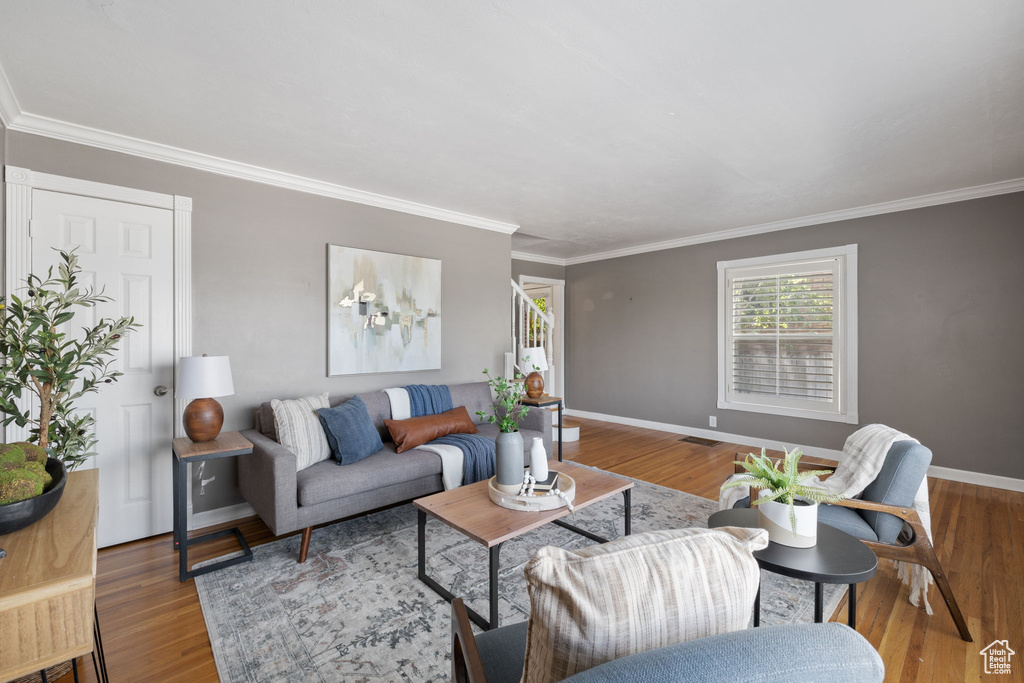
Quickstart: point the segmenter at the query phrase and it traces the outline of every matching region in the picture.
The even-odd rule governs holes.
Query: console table
[[[70,472],[62,498],[51,513],[28,527],[0,537],[0,545],[7,553],[0,561],[0,681],[14,679],[90,653],[99,654],[101,666],[97,665],[98,679],[106,678],[95,608],[95,593],[97,553],[96,530],[98,507],[98,469]]]

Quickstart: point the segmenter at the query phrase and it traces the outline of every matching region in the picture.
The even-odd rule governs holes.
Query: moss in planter
[[[21,442],[12,444],[0,444],[0,505],[17,502],[40,495],[52,482],[52,477],[45,471],[46,451],[35,444]]]

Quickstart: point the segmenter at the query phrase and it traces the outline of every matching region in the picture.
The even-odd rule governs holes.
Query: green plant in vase
[[[741,486],[760,489],[762,494],[757,498],[751,497],[751,504],[760,506],[761,512],[771,520],[778,522],[778,516],[765,510],[771,505],[787,506],[791,532],[799,539],[795,540],[783,535],[779,538],[772,534],[772,540],[789,545],[795,545],[801,542],[800,538],[809,538],[811,546],[816,535],[817,505],[821,503],[834,503],[844,499],[845,495],[822,487],[816,477],[831,474],[831,470],[800,471],[798,465],[802,452],[800,448],[784,452],[784,458],[772,460],[763,447],[760,455],[748,454],[744,461],[734,461],[747,471],[722,485],[723,489]],[[770,534],[775,530],[768,524]],[[764,523],[764,518],[759,516],[759,522]]]
[[[490,423],[497,425],[499,432],[495,439],[495,461],[496,487],[502,492],[515,495],[523,483],[525,471],[524,443],[519,430],[520,423],[529,411],[529,407],[521,404],[520,400],[525,392],[522,375],[515,375],[513,381],[501,376],[493,377],[486,368],[484,373],[491,388],[495,394],[495,400],[491,411],[477,411],[477,414]]]
[[[519,424],[529,411],[529,407],[520,404],[520,399],[525,395],[525,388],[523,382],[523,375],[517,373],[513,381],[501,376],[492,377],[487,368],[483,372],[487,378],[488,383],[494,392],[496,398],[492,412],[477,411],[476,414],[492,424],[496,424],[502,433],[511,433],[519,431]]]
[[[83,327],[81,336],[69,334],[67,328],[80,310],[111,301],[103,292],[81,287],[77,280],[81,271],[76,253],[59,251],[60,261],[55,271],[50,267],[45,278],[32,274],[27,276],[25,297],[0,297],[0,353],[4,357],[0,370],[0,409],[4,425],[30,426],[30,438],[51,456],[62,461],[70,472],[93,454],[96,443],[92,428],[95,421],[90,414],[75,414],[75,405],[83,396],[117,380],[122,374],[111,367],[118,342],[130,331],[139,327],[132,317],[104,318],[91,327]],[[38,413],[20,409],[15,401],[33,393],[38,399]]]

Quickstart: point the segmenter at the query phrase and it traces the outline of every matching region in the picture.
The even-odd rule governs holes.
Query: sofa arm
[[[520,423],[520,428],[540,432],[543,434],[543,441],[550,459],[553,455],[553,430],[551,412],[546,408],[529,407],[526,415]]]
[[[256,430],[246,430],[241,433],[253,444],[253,454],[238,458],[239,489],[244,497],[276,536],[297,530],[297,511],[296,456],[286,448]]]
[[[567,683],[601,683],[630,680],[642,671],[646,680],[695,680],[733,683],[794,680],[843,683],[850,681],[882,683],[884,676],[884,665],[878,654],[864,637],[843,623],[794,624],[753,628],[684,642],[610,661],[566,679]]]

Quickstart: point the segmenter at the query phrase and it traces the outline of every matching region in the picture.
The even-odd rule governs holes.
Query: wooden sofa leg
[[[922,537],[917,541],[920,545],[919,552],[921,563],[931,572],[936,583],[962,639],[967,642],[973,642],[971,635],[941,564],[933,547],[926,537]]]
[[[311,538],[312,527],[307,527],[302,531],[301,548],[300,547],[299,563],[305,563],[307,558],[308,551]]]

